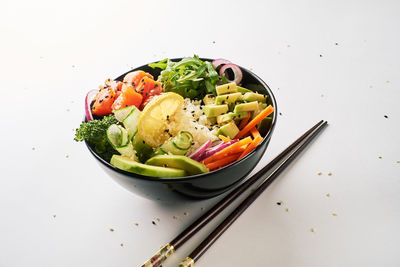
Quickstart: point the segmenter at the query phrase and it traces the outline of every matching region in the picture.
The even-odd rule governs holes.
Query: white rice
[[[189,155],[196,150],[196,149],[209,140],[213,141],[220,140],[215,134],[218,129],[216,123],[208,119],[204,114],[201,105],[201,100],[196,101],[186,98],[182,109],[177,111],[174,115],[174,119],[170,123],[169,127],[170,127],[171,134],[176,135],[180,131],[186,131],[190,132],[193,136],[193,144],[186,154]]]

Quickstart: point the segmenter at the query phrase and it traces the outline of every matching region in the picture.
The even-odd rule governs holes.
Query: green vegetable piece
[[[174,168],[181,169],[186,171],[188,175],[192,175],[209,172],[205,165],[188,157],[180,155],[159,155],[151,158],[147,161],[146,160],[146,164],[158,166],[161,166]]]
[[[239,92],[243,94],[247,93],[248,92],[254,92],[250,90],[242,87],[241,86],[237,86],[238,93]]]
[[[239,104],[235,106],[234,111],[235,113],[251,111],[254,111],[258,109],[258,102],[256,101],[252,102]]]
[[[251,92],[248,92],[244,94],[243,98],[244,100],[249,102],[256,101],[264,103],[266,103],[266,100],[267,96],[265,95],[260,94]]]
[[[231,93],[235,93],[239,91],[237,91],[237,86],[235,82],[231,82],[231,83],[224,84],[216,87],[217,95],[222,95]]]
[[[139,117],[141,113],[138,108],[137,109],[134,105],[132,111],[128,114],[124,120],[122,121],[125,128],[127,129],[129,138],[130,137],[131,139],[137,131],[138,121],[139,121]]]
[[[216,96],[215,98],[215,96],[211,94],[207,94],[203,99],[204,104],[207,105],[211,105],[215,103]]]
[[[227,124],[222,126],[217,132],[216,135],[223,135],[230,138],[231,139],[232,139],[238,134],[240,130],[239,129],[236,125],[234,121],[232,121]]]
[[[220,95],[216,97],[215,102],[216,105],[225,104],[235,103],[236,101],[241,99],[242,98],[242,94],[240,93],[232,93],[230,94]]]
[[[135,134],[132,140],[132,144],[135,151],[136,149],[136,154],[140,162],[144,162],[152,156],[153,152],[153,150],[151,146],[145,143],[139,134]]]
[[[203,108],[203,110],[205,114],[208,118],[212,117],[216,117],[224,113],[228,112],[229,108],[228,109],[228,105],[205,105]]]
[[[114,115],[109,115],[104,117],[100,120],[94,120],[87,122],[82,122],[80,126],[76,131],[74,141],[82,141],[87,140],[91,146],[93,146],[94,151],[100,155],[103,158],[108,161],[109,161],[112,155],[116,153],[115,149],[112,146],[107,139],[107,130],[110,125],[118,123]]]
[[[115,116],[116,119],[120,122],[122,122],[132,111],[132,110],[136,108],[136,107],[132,105],[133,106],[124,107],[117,110],[113,112]]]
[[[149,165],[137,162],[129,158],[123,156],[117,155],[113,155],[110,162],[112,165],[119,169],[130,172],[146,176],[159,177],[181,177],[186,176],[186,172],[184,170],[180,169],[162,167]]]
[[[170,153],[176,155],[184,155],[192,145],[193,139],[193,138],[192,134],[186,131],[180,131],[177,135],[168,139],[165,143],[160,146],[161,149],[167,153]]]
[[[234,120],[238,120],[249,117],[248,116],[248,112],[242,112],[236,113],[230,112],[225,114],[217,116],[217,123],[220,125],[228,122]]]

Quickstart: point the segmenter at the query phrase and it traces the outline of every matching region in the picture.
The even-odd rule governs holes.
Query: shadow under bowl
[[[182,195],[194,199],[201,199],[214,197],[223,193],[232,188],[239,183],[253,170],[264,154],[269,143],[276,124],[277,116],[277,107],[275,98],[272,92],[266,83],[254,73],[244,68],[239,66],[243,73],[242,86],[253,91],[268,95],[268,104],[271,104],[275,109],[272,118],[272,125],[260,144],[256,149],[240,160],[223,168],[207,173],[190,176],[176,178],[150,177],[124,171],[116,168],[99,156],[86,141],[86,146],[105,172],[109,174],[114,180],[128,190],[143,197],[154,200],[167,201],[173,201],[178,199],[182,199]],[[124,76],[131,71],[142,70],[153,75],[156,79],[160,73],[160,69],[152,69],[147,65],[143,65],[127,72],[116,79],[122,81]],[[205,61],[212,61],[212,59],[200,58]],[[171,61],[178,61],[183,58],[176,58]]]

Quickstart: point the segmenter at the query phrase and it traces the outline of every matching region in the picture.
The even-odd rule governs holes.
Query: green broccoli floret
[[[82,141],[87,140],[94,148],[95,152],[99,154],[103,158],[108,161],[109,161],[113,154],[118,154],[107,140],[106,131],[110,125],[118,123],[114,115],[109,115],[100,120],[94,120],[87,122],[82,122],[79,128],[77,128],[74,140],[77,141]]]

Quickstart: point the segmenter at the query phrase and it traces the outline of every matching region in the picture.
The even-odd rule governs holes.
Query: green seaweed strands
[[[164,246],[152,257],[141,266],[142,267],[156,267],[161,266],[161,265],[168,257],[172,255],[175,251],[174,247],[170,244],[169,243]]]
[[[194,55],[193,57],[187,57],[178,62],[174,62],[168,59],[165,59],[159,62],[149,64],[149,67],[162,69],[162,70],[157,80],[162,83],[165,91],[168,92],[174,92],[179,94],[186,98],[195,99],[202,99],[207,94],[214,94],[216,93],[215,89],[217,81],[219,81],[220,77],[210,62],[200,60],[198,56]]]

